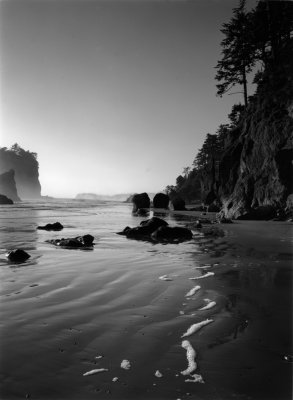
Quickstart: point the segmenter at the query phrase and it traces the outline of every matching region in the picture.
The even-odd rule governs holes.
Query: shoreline
[[[224,232],[224,236],[205,236],[195,230],[193,240],[177,244],[164,244],[130,240],[112,232],[125,223],[135,225],[142,219],[150,218],[132,216],[130,206],[115,205],[115,210],[100,206],[100,212],[83,213],[47,209],[31,211],[31,218],[18,219],[15,231],[15,219],[7,215],[7,242],[31,243],[32,260],[20,267],[8,265],[2,259],[3,275],[2,307],[7,321],[2,339],[3,363],[3,397],[20,398],[28,394],[33,398],[58,400],[62,398],[103,399],[128,399],[153,400],[174,399],[188,400],[190,396],[204,400],[291,400],[292,378],[292,364],[284,358],[292,353],[292,225],[287,222],[257,221],[237,221],[232,224],[216,224]],[[35,230],[36,226],[52,220],[52,215],[63,213],[62,220],[65,224],[64,235],[72,236],[74,232],[92,232],[96,238],[96,245],[93,251],[85,252],[56,248],[45,243],[49,236],[57,237],[61,234]],[[187,366],[186,352],[181,343],[186,339],[196,353],[197,373],[201,375],[205,384],[186,382],[181,373]],[[198,218],[199,211],[172,211],[172,217],[167,209],[166,219],[171,223],[182,226]],[[214,321],[186,338],[182,337],[193,325],[210,319]],[[120,369],[121,360],[129,360],[132,366],[128,372]],[[103,373],[84,377],[86,372],[102,368],[109,369]],[[204,276],[208,271],[215,274],[198,280],[189,278]],[[154,375],[157,370],[164,375],[159,379]],[[187,296],[197,285],[200,289]],[[170,276],[171,280],[161,280],[163,276]],[[214,303],[211,308],[203,309],[206,305]],[[115,383],[113,377],[120,378]]]

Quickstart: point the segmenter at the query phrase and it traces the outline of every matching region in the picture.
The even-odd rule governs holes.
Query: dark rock
[[[171,200],[172,206],[173,204],[173,209],[176,211],[182,211],[186,210],[185,206],[185,202],[181,197],[177,196],[175,197]]]
[[[269,220],[275,218],[277,214],[275,207],[271,206],[261,206],[246,212],[245,212],[236,219],[241,220]]]
[[[122,232],[118,232],[118,234],[127,236],[128,238],[143,239],[150,239],[150,235],[157,229],[161,226],[165,226],[169,224],[164,220],[160,218],[156,217],[155,217],[150,218],[150,219],[142,221],[139,226],[132,228],[131,228],[127,226]]]
[[[138,194],[134,194],[132,199],[133,207],[133,212],[137,212],[138,209],[149,208],[150,208],[150,199],[147,193],[143,192],[145,193]]]
[[[153,207],[156,208],[161,208],[168,209],[169,203],[169,196],[166,194],[162,193],[158,193],[154,196],[153,201]]]
[[[12,250],[7,253],[6,252],[6,257],[7,257],[9,261],[18,262],[23,262],[27,260],[27,259],[31,257],[27,252],[21,249],[14,249],[16,250]]]
[[[21,200],[18,196],[15,179],[15,173],[13,169],[12,169],[7,172],[1,174],[0,177],[0,193],[1,193],[6,196],[10,199],[14,201],[21,201]]]
[[[207,211],[210,212],[218,212],[220,211],[220,207],[215,204],[209,204],[211,205],[207,206]]]
[[[39,226],[36,228],[40,230],[55,231],[59,231],[63,229],[63,225],[59,222],[57,222],[52,224],[50,223],[44,226]]]
[[[151,219],[145,220],[140,223],[141,226],[145,226],[149,228],[150,230],[150,232],[152,232],[157,229],[161,226],[167,226],[168,224],[166,221],[160,218],[156,217],[152,217]]]
[[[169,224],[164,220],[160,218],[156,217],[152,217],[152,218],[141,222],[139,227],[131,228],[127,227],[119,234],[123,234],[125,235],[129,238],[144,238],[148,237],[149,238],[152,233],[157,229],[162,226],[165,226]]]
[[[11,199],[4,195],[0,194],[0,204],[4,204],[2,205],[9,204],[14,204],[14,203]]]
[[[117,234],[121,235],[125,235],[126,237],[127,232],[131,229],[132,229],[134,228],[130,228],[128,225],[127,227],[125,227],[123,231],[117,232]]]
[[[151,237],[155,240],[162,241],[160,240],[167,241],[175,241],[173,240],[181,241],[188,240],[192,239],[192,232],[188,228],[180,227],[160,226],[156,231],[152,233]]]
[[[149,210],[148,209],[140,208],[136,211],[135,215],[136,214],[138,216],[147,216],[149,214]]]
[[[91,235],[87,234],[87,235],[75,237],[76,238],[65,238],[48,240],[47,242],[53,244],[57,246],[71,248],[91,247],[95,244],[93,243],[94,237]]]

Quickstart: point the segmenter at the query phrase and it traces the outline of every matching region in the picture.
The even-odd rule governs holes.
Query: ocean
[[[177,244],[166,244],[132,240],[116,234],[127,226],[134,227],[147,217],[132,216],[130,204],[115,202],[95,202],[75,200],[59,200],[54,202],[33,201],[0,207],[1,333],[0,341],[1,361],[1,399],[151,399],[269,399],[275,392],[279,394],[278,400],[286,399],[291,390],[292,322],[292,225],[286,222],[240,222],[223,227],[224,237],[206,237],[195,230],[193,240]],[[93,249],[64,249],[45,242],[50,239],[79,236],[89,233],[95,237]],[[183,225],[197,219],[197,215],[165,213],[162,217],[171,225]],[[20,264],[9,262],[5,256],[6,251],[21,247],[31,255],[30,259]],[[64,230],[57,232],[37,230],[37,226],[57,221],[64,225]],[[273,384],[269,378],[273,372],[276,380]]]

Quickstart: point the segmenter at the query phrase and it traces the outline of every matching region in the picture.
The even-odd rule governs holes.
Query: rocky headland
[[[208,134],[191,167],[184,168],[183,174],[177,177],[175,186],[167,186],[166,191],[171,199],[179,195],[187,202],[198,202],[211,211],[220,211],[220,217],[236,219],[290,219],[293,215],[292,199],[293,193],[293,40],[289,33],[293,28],[286,16],[293,15],[293,5],[282,1],[282,6],[270,1],[270,9],[276,13],[275,25],[265,26],[264,20],[267,10],[261,2],[258,7],[250,16],[258,21],[255,25],[255,39],[252,44],[254,63],[261,61],[262,66],[253,78],[257,88],[254,95],[246,98],[246,104],[235,104],[229,116],[230,123],[221,125],[214,135]],[[229,76],[221,72],[220,78],[228,80]],[[261,30],[263,37],[257,36]],[[266,46],[261,49],[260,42]],[[258,15],[262,18],[257,20]]]
[[[17,190],[16,186],[15,177],[15,173],[12,169],[4,173],[0,174],[0,192],[5,198],[5,196],[12,201],[20,201]],[[1,204],[5,204],[6,203],[1,203]]]
[[[37,154],[23,149],[18,145],[16,144],[9,149],[5,147],[0,148],[0,174],[4,175],[3,179],[7,179],[8,175],[9,179],[5,185],[0,187],[0,193],[9,197],[13,200],[18,201],[21,199],[37,199],[41,198],[41,186],[39,180],[39,164],[37,160]],[[13,193],[12,198],[8,193]],[[17,188],[17,195],[15,192]],[[14,178],[15,182],[13,183]]]

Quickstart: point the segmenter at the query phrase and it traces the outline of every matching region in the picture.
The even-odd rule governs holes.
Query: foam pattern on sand
[[[101,372],[105,372],[109,370],[108,369],[102,368],[98,369],[94,369],[87,372],[83,374],[83,376],[87,376],[96,374]]]
[[[214,272],[207,272],[206,274],[196,277],[188,278],[191,280],[196,280],[205,278],[215,275]]]
[[[186,332],[181,336],[182,338],[190,336],[201,329],[204,326],[214,321],[211,319],[207,319],[197,323],[196,323],[190,326]]]
[[[183,371],[181,371],[181,374],[184,375],[189,375],[196,370],[197,366],[196,362],[195,361],[196,353],[194,349],[188,340],[183,340],[181,345],[186,351],[186,355],[188,363],[188,368]]]
[[[198,285],[196,286],[189,291],[185,296],[186,297],[190,297],[194,295],[197,291],[201,289],[201,286]]]
[[[198,310],[201,311],[208,310],[214,307],[215,305],[216,307],[216,302],[214,301],[208,300],[210,299],[204,299],[204,300],[207,304]]]

